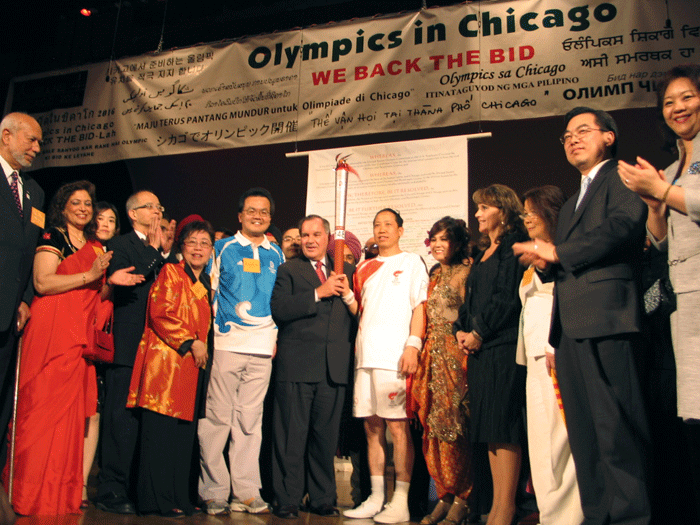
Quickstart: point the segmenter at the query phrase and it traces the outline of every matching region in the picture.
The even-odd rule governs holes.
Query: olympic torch
[[[343,266],[344,259],[345,233],[346,214],[348,179],[349,173],[352,173],[359,177],[358,173],[345,161],[350,155],[343,157],[339,153],[336,157],[335,178],[336,197],[335,202],[335,212],[336,224],[335,229],[334,252],[335,256],[334,267],[334,271],[339,275],[344,273]]]

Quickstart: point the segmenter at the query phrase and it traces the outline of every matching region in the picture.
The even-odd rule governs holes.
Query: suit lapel
[[[29,179],[27,177],[23,177],[23,219],[25,225],[29,223],[31,219],[33,204],[32,199],[32,195],[30,189]]]
[[[320,279],[314,270],[311,263],[309,259],[302,255],[301,254],[300,259],[302,263],[300,271],[301,271],[301,277],[305,279],[314,289],[321,285]]]
[[[0,167],[0,172],[5,180],[4,182],[0,182],[0,193],[7,203],[8,208],[11,209],[16,216],[19,221],[20,219],[20,215],[13,195],[6,177],[4,171]]]
[[[301,274],[315,289],[322,284],[310,260],[302,255],[299,259],[303,261]],[[328,256],[326,256],[325,263],[328,274],[329,272],[328,270],[333,268],[333,263],[332,259]]]
[[[566,231],[565,238],[569,236],[571,232],[578,223],[589,204],[593,199],[595,194],[600,188],[612,169],[616,168],[616,162],[611,160],[606,163],[599,171],[591,183],[578,208],[579,209],[574,209],[573,214]],[[574,208],[579,194],[575,195],[576,199],[572,198]]]
[[[131,239],[131,241],[137,254],[141,255],[144,251],[146,247],[145,247],[144,243],[134,230],[130,233]]]
[[[556,243],[563,242],[566,238],[570,229],[573,219],[575,204],[578,198],[578,191],[566,202],[560,211],[557,227]]]

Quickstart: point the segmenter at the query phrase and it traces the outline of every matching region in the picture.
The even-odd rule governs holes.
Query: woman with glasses
[[[516,359],[517,363],[527,366],[526,395],[527,432],[531,474],[542,525],[579,525],[584,519],[576,477],[576,472],[569,444],[565,421],[557,400],[555,385],[554,350],[548,343],[552,311],[554,282],[543,283],[532,265],[525,272],[519,288],[522,307]],[[566,199],[560,188],[553,186],[544,186],[529,190],[523,197],[524,207],[524,225],[531,239],[552,242],[559,212]]]
[[[196,509],[190,498],[190,475],[194,442],[201,405],[206,390],[207,378],[206,370],[211,352],[211,317],[209,276],[203,270],[211,257],[214,233],[208,222],[194,220],[186,224],[178,233],[177,239],[183,259],[179,264],[166,264],[160,272],[150,291],[145,330],[139,346],[134,366],[127,406],[141,408],[140,461],[138,475],[138,508],[140,513],[174,517],[193,514]]]
[[[505,185],[496,184],[476,191],[473,196],[481,236],[477,246],[482,250],[476,256],[466,283],[465,301],[459,309],[459,317],[452,327],[460,347],[467,356],[467,377],[471,443],[487,443],[489,461],[493,482],[493,500],[486,525],[510,525],[515,515],[515,498],[521,462],[521,450],[520,441],[523,430],[522,408],[524,404],[525,369],[515,363],[519,316],[521,307],[517,292],[523,271],[512,249],[513,244],[527,239],[520,216],[523,212],[522,204],[513,190]]]

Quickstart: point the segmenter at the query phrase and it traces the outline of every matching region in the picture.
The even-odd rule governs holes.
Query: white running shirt
[[[410,334],[410,324],[413,310],[427,299],[428,274],[424,262],[417,254],[403,252],[387,257],[380,256],[360,264],[354,274],[354,288],[360,307],[360,320],[356,348],[356,368],[377,368],[389,370],[398,370],[399,361],[403,353],[407,339]]]

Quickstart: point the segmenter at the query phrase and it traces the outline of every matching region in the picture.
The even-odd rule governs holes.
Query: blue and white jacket
[[[214,349],[256,355],[272,355],[277,336],[277,328],[271,316],[270,301],[278,267],[284,262],[284,257],[280,248],[266,239],[257,246],[239,232],[235,236],[219,240],[215,244],[214,257],[208,270],[214,295],[213,309],[214,317]]]

